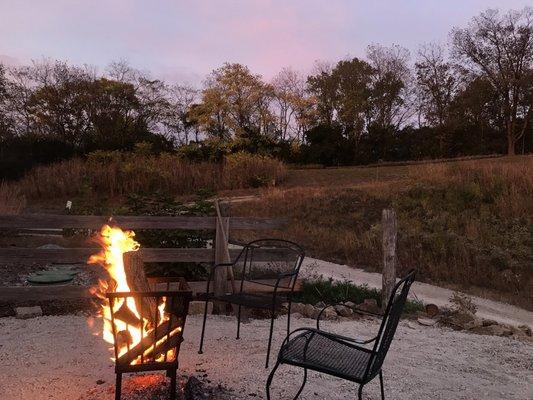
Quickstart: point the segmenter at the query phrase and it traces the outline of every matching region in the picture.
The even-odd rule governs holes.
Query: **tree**
[[[220,68],[213,71],[205,81],[201,104],[194,108],[195,115],[193,116],[207,133],[225,140],[232,138],[244,138],[256,135],[264,135],[272,133],[273,116],[270,110],[270,102],[272,98],[272,88],[263,82],[261,76],[252,74],[248,68],[240,64],[231,64],[227,63]]]
[[[408,50],[397,45],[386,47],[379,45],[372,45],[367,47],[367,58],[374,71],[374,78],[372,99],[373,119],[373,125],[382,129],[393,128],[398,129],[412,114],[412,76],[409,64],[410,55]]]
[[[305,83],[301,76],[295,71],[289,68],[284,68],[274,77],[271,83],[273,90],[273,95],[275,106],[277,113],[277,127],[281,140],[285,141],[289,138],[290,133],[294,133],[298,141],[301,131],[298,118],[305,94]]]
[[[522,138],[526,131],[528,121],[531,116],[531,104],[527,102],[532,83],[529,77],[533,66],[533,8],[525,8],[520,11],[510,11],[502,15],[496,10],[488,10],[473,19],[467,28],[455,28],[452,32],[452,39],[454,54],[471,74],[485,77],[498,93],[502,107],[507,143],[507,154],[514,155],[516,143]]]
[[[458,80],[452,64],[445,59],[444,50],[440,45],[434,44],[428,44],[422,46],[418,53],[418,59],[415,65],[416,76],[420,110],[426,121],[432,126],[437,128],[437,134],[441,156],[444,156],[444,147],[446,132],[446,125],[448,118],[449,108],[459,84]]]

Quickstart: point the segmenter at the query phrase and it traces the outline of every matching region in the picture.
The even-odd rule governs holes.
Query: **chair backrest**
[[[242,281],[247,281],[265,285],[275,286],[279,274],[286,274],[287,276],[279,281],[278,288],[287,288],[292,289],[296,281],[304,256],[304,252],[298,244],[290,241],[278,239],[259,239],[245,245],[240,257],[236,262],[237,272]]]
[[[387,354],[388,350],[393,339],[402,313],[405,305],[410,288],[415,279],[416,271],[412,269],[407,275],[396,284],[388,302],[384,316],[379,330],[378,337],[373,348],[374,354],[370,359],[367,367],[366,376],[371,377],[375,376],[380,370]]]

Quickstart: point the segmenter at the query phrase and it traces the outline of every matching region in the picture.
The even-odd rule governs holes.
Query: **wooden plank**
[[[47,249],[10,247],[8,248],[0,248],[0,263],[85,263],[90,256],[99,252],[100,248],[81,248]],[[139,250],[145,262],[212,262],[215,260],[214,249],[196,248],[142,248]],[[281,261],[286,260],[287,254],[281,249],[257,249],[253,256],[259,261]],[[230,249],[229,251],[232,261],[236,258],[241,250],[239,249]]]
[[[0,286],[0,302],[14,304],[19,304],[27,302],[34,302],[55,300],[82,299],[86,298],[88,299],[96,297],[90,291],[89,287],[70,285],[58,285],[56,286],[18,286],[4,287]],[[273,291],[271,287],[252,282],[245,282],[244,287],[244,291],[258,293]],[[194,295],[205,293],[206,285],[206,281],[193,281],[188,284]],[[257,281],[271,284],[276,283],[272,280],[259,280]],[[301,282],[297,280],[295,290],[300,290]],[[277,290],[282,292],[288,289],[281,288]]]
[[[216,217],[172,216],[115,216],[71,215],[27,214],[25,215],[0,215],[0,229],[60,229],[69,228],[76,229],[100,229],[102,225],[111,223],[126,229],[159,229],[214,230],[216,226]],[[272,230],[284,228],[288,222],[280,219],[260,218],[231,217],[230,222],[230,229],[249,229],[253,230],[266,229]]]

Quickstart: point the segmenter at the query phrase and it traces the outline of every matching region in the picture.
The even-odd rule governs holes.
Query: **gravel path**
[[[360,285],[365,284],[372,288],[376,288],[381,289],[382,281],[382,274],[369,272],[349,266],[306,257],[302,265],[301,276],[306,277],[310,277],[318,275],[322,275],[327,278],[332,278],[338,280],[348,280]],[[473,300],[477,307],[476,315],[483,318],[495,320],[500,323],[518,326],[524,324],[533,327],[533,313],[524,309],[504,303],[474,296],[470,296]],[[410,292],[410,297],[415,297],[427,303],[433,303],[440,307],[449,306],[449,299],[454,291],[448,289],[420,282],[415,281]]]
[[[533,345],[507,338],[474,335],[433,327],[422,327],[413,322],[403,321],[385,364],[384,371],[387,397],[391,399],[516,399],[533,399]],[[11,318],[0,319],[0,400],[30,399],[35,400],[76,400],[98,392],[99,400],[112,400],[114,373],[109,351],[99,335],[101,320],[89,320],[82,316],[49,316],[24,321]],[[185,339],[180,356],[182,372],[195,375],[233,390],[235,399],[265,399],[264,386],[268,372],[263,368],[268,328],[268,320],[252,320],[241,328],[242,338],[239,342],[234,339],[236,325],[233,317],[214,316],[209,318],[204,355],[198,355],[197,350],[201,321],[201,316],[190,316],[185,331]],[[356,386],[348,382],[310,372],[308,385],[302,394],[302,399],[341,399],[356,398]],[[290,399],[301,381],[302,372],[295,368],[284,366],[279,369],[273,383],[273,399]],[[350,335],[369,336],[378,329],[377,322],[371,320],[327,322],[325,328]],[[276,320],[274,354],[278,349],[283,337],[284,316]],[[377,381],[365,387],[366,399],[379,399]],[[312,320],[295,317],[293,327],[312,325]],[[106,381],[98,386],[98,380]]]

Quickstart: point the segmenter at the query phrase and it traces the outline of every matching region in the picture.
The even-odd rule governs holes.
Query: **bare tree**
[[[392,126],[397,129],[407,120],[413,115],[412,74],[409,66],[410,54],[408,50],[400,46],[396,45],[389,47],[374,44],[367,47],[367,58],[370,64],[374,69],[375,80],[374,87],[373,105],[376,123],[383,127],[388,127]]]
[[[292,133],[298,137],[297,113],[302,100],[305,96],[305,82],[302,76],[297,72],[289,68],[284,68],[274,77],[271,83],[274,95],[274,102],[277,114],[277,129],[282,140],[288,140]]]
[[[499,94],[503,112],[509,155],[515,154],[515,146],[518,141],[525,133],[528,121],[531,115],[531,104],[523,103],[531,89],[532,82],[529,78],[533,64],[533,9],[528,7],[518,11],[510,11],[503,15],[497,10],[488,10],[473,19],[466,29],[455,28],[452,32],[452,39],[454,54],[472,74],[486,77],[491,84]]]

